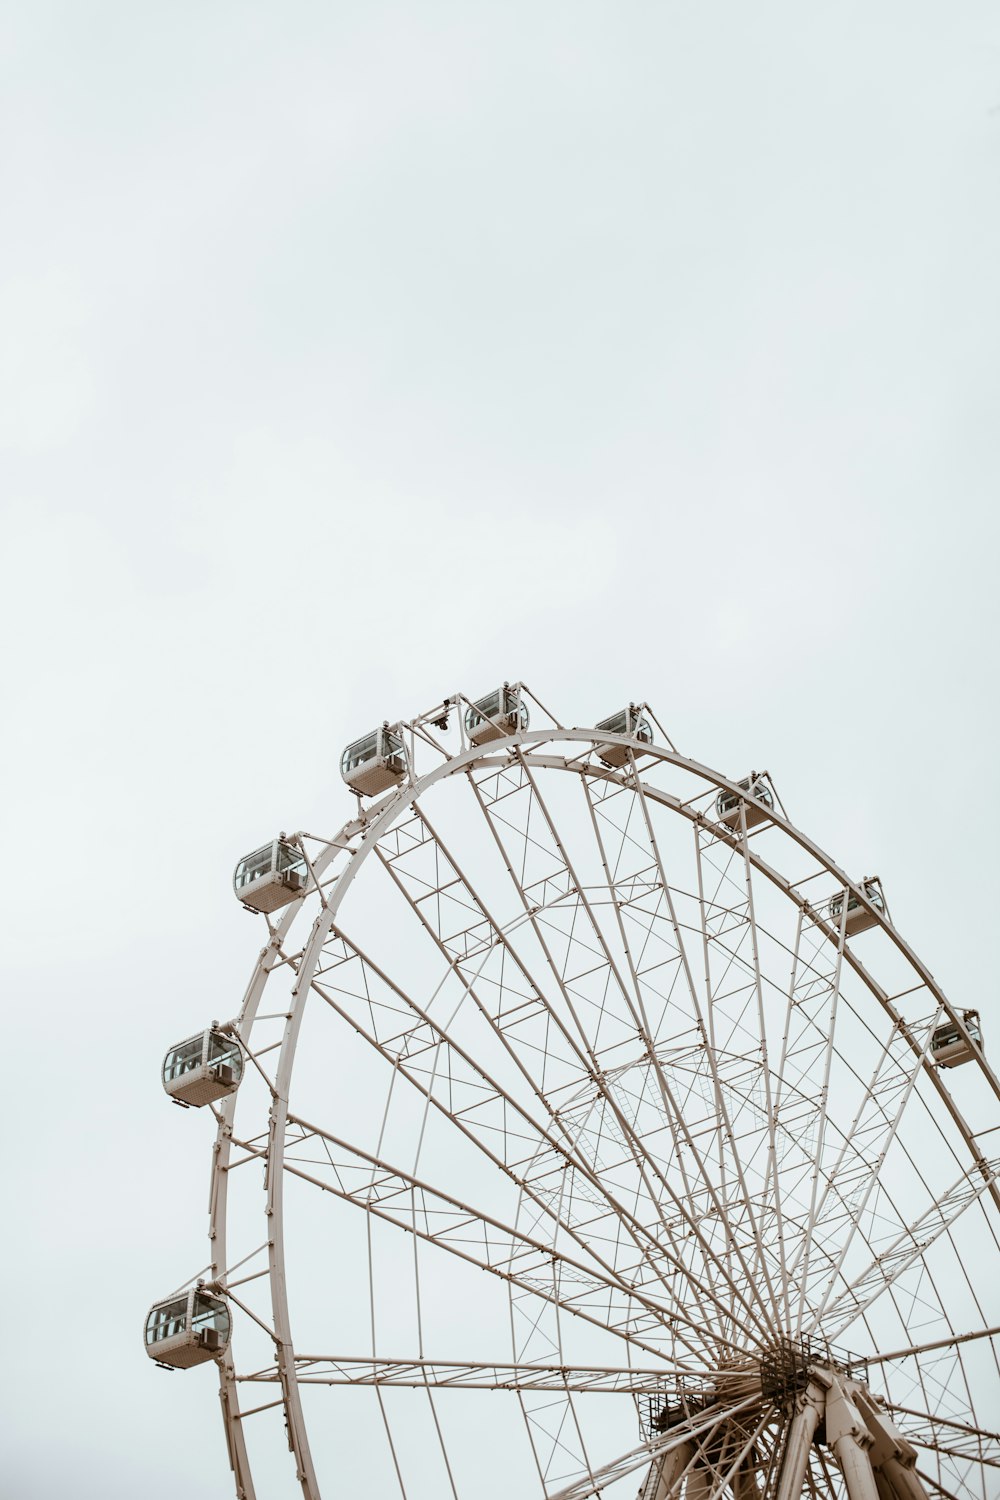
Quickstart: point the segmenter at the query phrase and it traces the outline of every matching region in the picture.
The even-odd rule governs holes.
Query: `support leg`
[[[789,1424],[781,1465],[780,1476],[776,1500],[800,1500],[804,1492],[811,1444],[818,1425],[826,1394],[822,1387],[815,1382],[811,1382]]]
[[[895,1500],[928,1500],[927,1491],[913,1467],[908,1467],[896,1457],[888,1458],[882,1465],[880,1472],[885,1476],[891,1487]]]
[[[685,1494],[685,1500],[710,1500],[714,1486],[714,1477],[711,1469],[699,1462],[693,1466],[687,1478]]]
[[[739,1469],[734,1478],[732,1485],[734,1500],[761,1500],[761,1492],[756,1469],[749,1465],[745,1465]]]
[[[652,1500],[673,1500],[679,1492],[679,1482],[693,1455],[694,1449],[690,1443],[684,1443],[667,1454],[660,1462],[659,1472],[655,1487],[648,1491]]]
[[[879,1500],[874,1474],[865,1448],[853,1434],[844,1434],[831,1445],[843,1472],[850,1500]]]
[[[823,1379],[829,1381],[826,1397],[826,1442],[832,1449],[844,1474],[849,1500],[879,1500],[873,1469],[868,1454],[874,1440],[852,1395],[856,1389],[838,1375],[831,1374]]]
[[[880,1469],[874,1469],[874,1475],[877,1492],[880,1500],[899,1500],[894,1490],[885,1477]]]
[[[871,1459],[882,1495],[882,1485],[887,1486],[890,1500],[928,1500],[926,1489],[915,1471],[916,1451],[897,1429],[889,1416],[876,1402],[867,1390],[859,1389],[854,1398],[872,1438]]]

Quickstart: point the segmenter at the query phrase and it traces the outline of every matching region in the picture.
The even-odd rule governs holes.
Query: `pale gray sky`
[[[882,873],[895,915],[950,993],[990,1011],[996,988],[991,941],[999,903],[996,756],[1000,12],[984,3],[739,4],[56,4],[3,7],[0,415],[5,522],[2,597],[10,719],[5,737],[7,1081],[3,1492],[28,1500],[225,1495],[229,1476],[210,1375],[161,1376],[140,1351],[145,1306],[202,1264],[210,1122],[169,1108],[156,1076],[165,1045],[237,1005],[260,940],[228,889],[234,859],[281,827],[337,828],[350,808],[335,769],[341,744],[383,717],[407,716],[459,686],[473,694],[522,675],[576,724],[648,697],[681,749],[733,773],[767,764],[791,813],[849,869]]]

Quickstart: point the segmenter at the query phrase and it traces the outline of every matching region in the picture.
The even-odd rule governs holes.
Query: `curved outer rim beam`
[[[1000,1162],[993,1162],[985,1169],[977,1165],[964,1174],[945,1196],[916,1220],[912,1221],[873,1262],[825,1308],[825,1317],[834,1319],[834,1327],[826,1329],[826,1336],[835,1342],[860,1317],[897,1275],[914,1263],[934,1240],[947,1231],[964,1210],[979,1200],[998,1179]],[[839,1312],[842,1321],[835,1322]],[[943,1206],[950,1210],[946,1216]]]
[[[209,1205],[212,1279],[225,1280],[228,1265],[227,1246],[228,1169],[232,1151],[233,1125],[238,1094],[234,1092],[222,1101],[214,1151]],[[220,1397],[227,1444],[238,1500],[256,1500],[241,1418],[234,1364],[230,1349],[219,1363]],[[246,1040],[254,1022],[268,977],[281,956],[281,936],[290,926],[298,907],[297,903],[286,914],[278,933],[272,932],[269,942],[261,949],[256,968],[245,993],[241,1009],[239,1030],[241,1039]]]
[[[516,762],[516,755],[557,741],[581,746],[575,756],[531,755],[531,765],[572,772],[629,786],[639,779],[633,763],[622,772],[585,761],[595,743],[617,742],[648,760],[671,765],[704,781],[707,788],[741,795],[739,785],[695,760],[660,746],[641,743],[626,735],[597,734],[596,729],[556,729],[521,732],[491,746],[494,753],[472,746],[414,781],[401,786],[346,823],[312,865],[318,883],[339,854],[346,852],[348,860],[332,888],[328,889],[302,955],[281,1046],[272,1112],[267,1213],[271,1229],[270,1264],[272,1307],[290,1443],[297,1462],[297,1474],[306,1500],[319,1500],[320,1492],[311,1460],[298,1391],[285,1285],[281,1196],[284,1137],[295,1045],[314,970],[343,898],[378,838],[435,783],[476,764],[503,768]],[[872,908],[862,889],[811,840],[773,808],[769,821],[840,883],[875,919],[948,1018],[960,1026],[961,1017],[908,944],[880,912]],[[217,1134],[211,1202],[210,1227],[217,1278],[224,1283],[226,1256],[226,1207],[225,1176],[237,1096],[225,1099]],[[269,972],[281,955],[281,943],[311,891],[288,906],[262,953],[244,999],[239,1026],[240,1038],[247,1042]],[[219,1367],[228,1442],[241,1500],[254,1500],[254,1491],[235,1411],[235,1377],[229,1364]],[[740,850],[753,867],[800,907],[836,947],[840,937],[796,888],[748,847]],[[719,841],[739,850],[742,841],[692,807],[644,782],[641,787],[646,798],[712,830]],[[985,1162],[974,1135],[933,1064],[925,1059],[926,1072],[975,1162]],[[842,945],[846,961],[918,1053],[919,1045],[890,999],[847,946]],[[1000,1081],[980,1050],[974,1060],[999,1100]],[[1000,1209],[1000,1189],[991,1182],[989,1194]],[[349,840],[361,838],[353,850]]]

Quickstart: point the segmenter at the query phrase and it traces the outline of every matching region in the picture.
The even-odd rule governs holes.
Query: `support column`
[[[852,1398],[847,1384],[839,1376],[822,1371],[820,1378],[824,1384],[829,1380],[829,1387],[826,1394],[826,1441],[836,1456],[845,1478],[849,1500],[879,1500],[873,1469],[868,1456],[873,1440],[859,1409]]]
[[[667,1453],[661,1461],[656,1486],[652,1491],[652,1500],[672,1500],[677,1492],[672,1488],[678,1483],[693,1455],[694,1449],[692,1443],[684,1443]]]
[[[732,1482],[734,1500],[761,1500],[761,1491],[757,1472],[755,1468],[750,1465],[743,1465],[737,1472]]]
[[[687,1478],[685,1494],[685,1500],[710,1500],[715,1481],[714,1472],[701,1462],[697,1462],[690,1471]]]
[[[893,1458],[886,1461],[879,1472],[886,1476],[898,1500],[928,1500],[927,1491],[914,1469],[904,1466],[898,1459]]]
[[[898,1431],[888,1414],[879,1407],[868,1391],[860,1389],[856,1392],[855,1400],[872,1438],[871,1457],[880,1495],[884,1494],[883,1485],[888,1486],[888,1500],[928,1500],[927,1492],[915,1470],[916,1450]]]
[[[789,1423],[781,1465],[780,1478],[776,1500],[801,1500],[804,1491],[811,1444],[820,1420],[826,1396],[823,1386],[811,1379],[807,1389],[797,1400],[797,1408]]]

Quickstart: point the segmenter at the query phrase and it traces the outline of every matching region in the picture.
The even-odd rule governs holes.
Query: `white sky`
[[[1000,11],[985,3],[701,4],[53,4],[3,6],[0,350],[5,674],[11,710],[4,739],[7,1082],[3,1462],[10,1495],[207,1500],[227,1493],[228,1473],[211,1373],[164,1377],[141,1354],[145,1307],[203,1263],[210,1121],[168,1107],[156,1074],[165,1045],[238,1005],[260,938],[229,892],[233,862],[280,827],[337,828],[351,807],[335,768],[341,745],[383,717],[407,716],[459,687],[473,695],[522,675],[572,723],[592,722],[632,698],[649,698],[681,749],[736,775],[767,765],[791,814],[847,868],[883,875],[894,914],[954,999],[994,1010],[998,816],[996,753]]]

